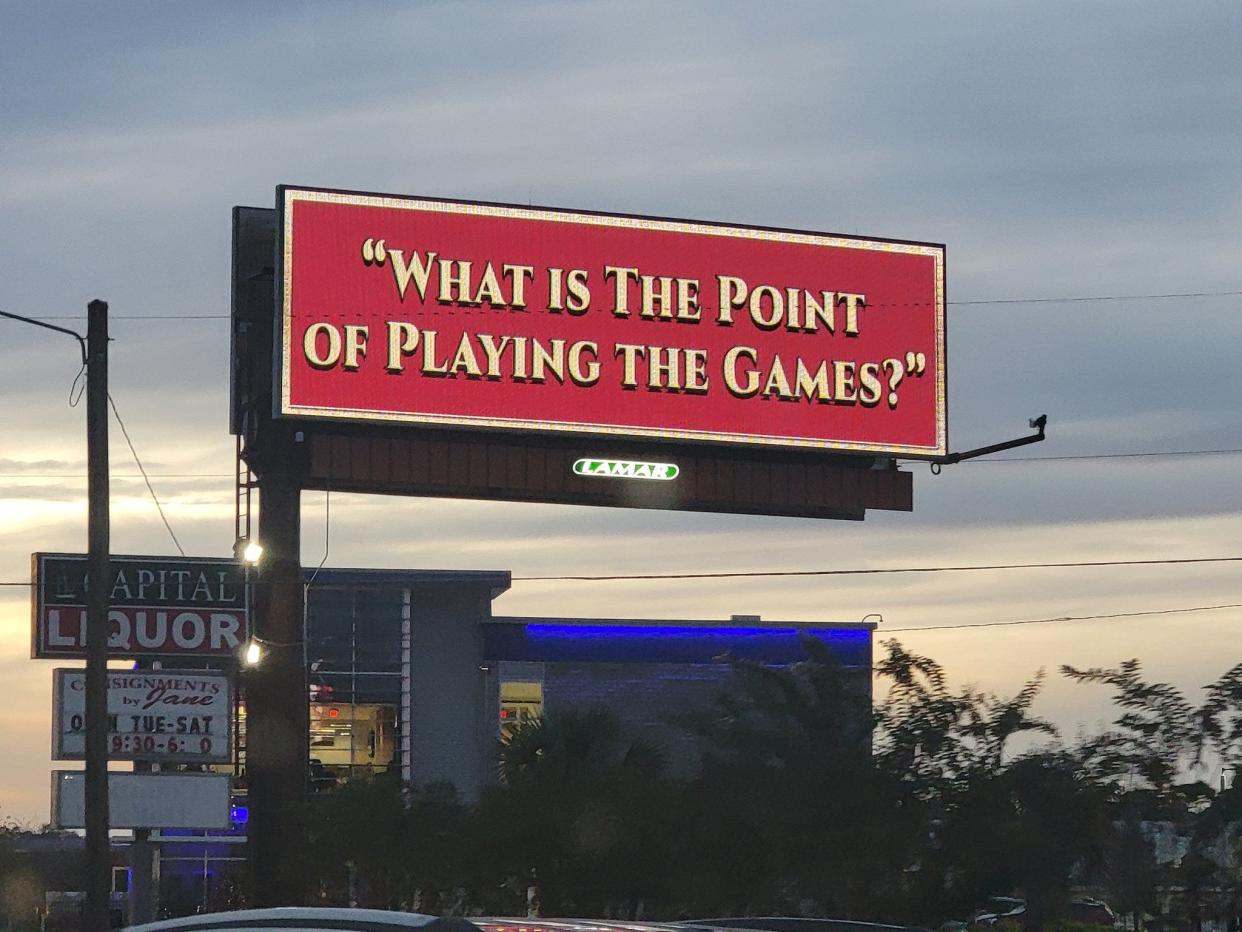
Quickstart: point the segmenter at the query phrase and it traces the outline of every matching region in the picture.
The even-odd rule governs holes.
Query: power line
[[[1137,560],[1086,561],[920,567],[835,569],[829,570],[737,571],[694,573],[588,575],[530,576],[514,576],[512,581],[582,581],[586,582],[740,578],[781,577],[804,577],[963,572],[1055,568],[1082,568],[1116,566],[1147,566],[1242,562],[1242,556],[1181,558]]]
[[[951,301],[946,304],[959,306],[976,305],[1000,305],[1021,304],[1098,302],[1128,300],[1148,300],[1211,297],[1242,296],[1242,291],[1220,291],[1218,292],[1196,292],[1087,296],[1075,296],[1032,298],[988,299],[964,301]]]
[[[1020,462],[1043,462],[1140,458],[1185,457],[1193,456],[1230,455],[1242,454],[1242,448],[1233,449],[1182,450],[1168,451],[1147,451],[1123,453],[1062,455],[1026,457],[1009,457],[981,458],[964,461],[966,464],[981,465]]]
[[[966,628],[986,628],[1096,620],[1117,619],[1144,616],[1151,616],[1188,613],[1242,608],[1242,603],[1232,603],[1214,605],[1091,615],[1067,616],[1009,621],[969,623],[952,625],[932,625],[917,627],[894,628],[876,631],[883,634]]]
[[[1242,608],[1242,603],[1226,603],[1222,604],[1073,616],[1059,616],[1043,618],[941,625],[932,625],[877,629],[878,635],[932,631],[991,628],[1051,624],[1157,616],[1217,611]],[[352,590],[375,589],[391,589],[395,586],[331,584],[319,584],[316,589],[348,589]],[[0,586],[31,586],[30,582],[0,582]]]
[[[1242,556],[1177,558],[1137,560],[1088,561],[919,567],[863,568],[849,569],[777,571],[748,571],[704,573],[605,575],[517,576],[511,576],[513,582],[535,581],[568,582],[638,581],[657,580],[798,577],[906,574],[987,571],[1059,568],[1096,568],[1101,567],[1209,564],[1242,562]],[[316,589],[335,588],[347,589],[364,588],[392,589],[392,585],[369,586],[365,585],[323,583],[317,584]],[[0,582],[0,586],[30,586],[28,581]]]
[[[161,519],[173,542],[182,557],[187,556],[170,524],[148,476],[144,468],[113,398],[109,392],[108,401],[126,442],[144,481]]]
[[[1084,303],[1135,300],[1160,300],[1242,296],[1242,291],[1200,291],[1192,292],[1113,295],[1081,295],[1054,297],[1000,298],[945,302],[947,306],[994,306],[1028,304]],[[227,314],[200,314],[182,315],[159,314],[155,315],[113,315],[110,320],[163,321],[209,320],[228,320],[232,316]],[[59,320],[83,320],[83,315],[51,315],[35,318],[42,321]]]
[[[133,474],[117,473],[113,472],[109,474],[111,479],[166,478],[235,478],[232,473],[159,473]],[[17,472],[0,473],[0,478],[64,479],[82,479],[87,478],[87,473],[50,473],[46,474]]]
[[[1119,453],[1081,454],[1034,457],[1000,457],[988,459],[977,459],[965,461],[967,465],[984,465],[998,463],[1049,462],[1140,458],[1182,457],[1242,454],[1242,448],[1157,451],[1146,451]],[[87,473],[46,473],[0,472],[0,478],[35,479],[86,479]],[[149,478],[184,479],[234,479],[233,473],[147,473]],[[130,479],[145,478],[141,474],[111,473],[111,479]]]
[[[227,314],[202,314],[182,315],[162,314],[160,315],[110,315],[109,320],[144,321],[175,321],[198,320],[228,320],[232,316]],[[58,320],[81,320],[85,319],[84,315],[50,315],[33,318],[41,321]]]

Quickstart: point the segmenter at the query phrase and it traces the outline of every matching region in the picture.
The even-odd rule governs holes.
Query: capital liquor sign
[[[104,583],[109,589],[108,653],[111,658],[152,657],[168,660],[183,657],[228,657],[235,654],[249,637],[249,619],[243,568],[234,560],[218,558],[180,558],[112,555],[110,577]],[[38,553],[32,555],[32,658],[85,658],[87,588],[95,583],[89,579],[87,555]]]
[[[945,252],[942,245],[706,223],[286,187],[279,189],[279,320],[275,414],[294,418],[399,423],[464,430],[537,433],[929,457],[946,453]]]

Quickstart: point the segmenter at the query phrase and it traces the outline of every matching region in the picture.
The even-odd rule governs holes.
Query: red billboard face
[[[621,216],[281,188],[283,346],[280,413],[288,416],[400,422],[460,428],[536,431],[929,456],[946,453],[944,287],[943,246]]]

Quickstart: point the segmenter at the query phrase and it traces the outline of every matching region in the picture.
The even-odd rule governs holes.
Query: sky
[[[916,462],[913,514],[873,512],[864,523],[333,494],[328,524],[321,492],[303,496],[303,563],[335,566],[504,569],[522,575],[829,569],[1239,556],[1239,454],[1048,460],[1041,457],[1242,449],[1242,158],[1242,60],[1235,54],[1242,13],[1238,3],[819,3],[635,2],[75,4],[0,4],[0,309],[84,329],[86,302],[99,296],[112,307],[111,392],[186,552],[226,556],[233,545],[233,441],[228,431],[230,212],[234,205],[270,207],[280,183],[690,218],[946,243],[948,252],[949,444],[959,450],[1027,434],[1027,417],[1048,413],[1048,441],[1009,455],[1022,461],[961,463],[936,476]],[[942,626],[1242,603],[1236,563],[936,574],[598,583],[518,583],[493,606],[501,614],[717,619],[744,612],[773,620],[843,621],[878,612],[885,632],[944,663],[953,682],[1011,694],[1042,667],[1050,676],[1037,709],[1071,738],[1110,716],[1106,693],[1062,679],[1057,666],[1113,665],[1136,656],[1150,675],[1192,694],[1242,659],[1242,609],[945,631]],[[69,338],[0,319],[0,583],[28,581],[30,552],[86,550],[85,404],[69,405],[79,357]],[[0,748],[0,820],[47,821],[52,662],[29,660],[29,590],[0,585]],[[111,441],[113,550],[175,553],[114,422]],[[1107,296],[1099,301],[1006,301]]]

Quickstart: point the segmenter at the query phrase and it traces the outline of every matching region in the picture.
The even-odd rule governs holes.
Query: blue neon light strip
[[[516,624],[494,623],[483,625],[486,659],[495,661],[576,662],[715,663],[726,657],[778,664],[794,662],[808,658],[801,638],[809,635],[826,644],[843,664],[850,666],[870,665],[871,630],[852,628],[766,628],[715,626],[568,624]]]
[[[838,629],[752,628],[685,626],[527,624],[525,630],[529,637],[612,638],[660,638],[677,637],[701,639],[708,638],[750,638],[797,639],[806,634],[822,639],[865,640],[870,639],[870,631],[863,629]]]

